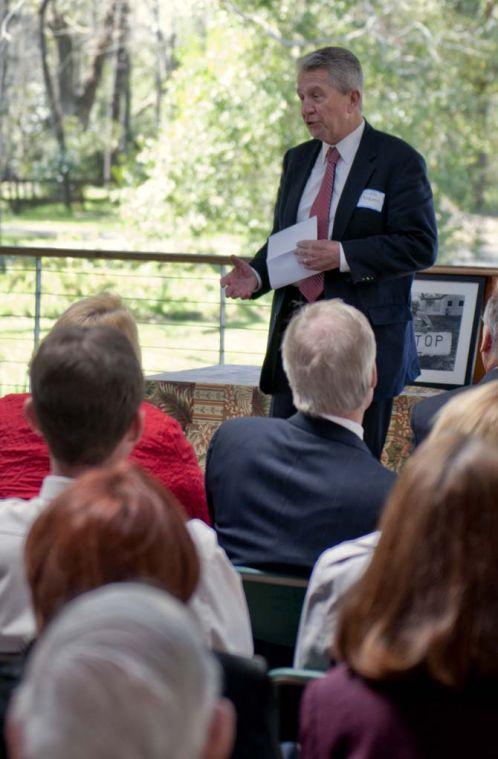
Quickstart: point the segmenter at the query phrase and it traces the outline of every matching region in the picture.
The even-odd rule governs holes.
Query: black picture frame
[[[412,290],[412,306],[417,348],[422,373],[413,384],[448,389],[470,384],[472,380],[478,345],[479,326],[482,313],[486,278],[479,276],[441,275],[420,273],[415,275]]]

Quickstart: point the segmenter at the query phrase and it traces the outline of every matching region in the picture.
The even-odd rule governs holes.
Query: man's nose
[[[301,112],[303,116],[304,117],[313,111],[313,103],[310,99],[304,98],[301,103]]]

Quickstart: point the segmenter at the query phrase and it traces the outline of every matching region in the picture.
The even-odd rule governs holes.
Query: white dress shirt
[[[200,559],[201,573],[199,583],[188,605],[192,611],[206,645],[218,650],[250,657],[254,651],[248,610],[240,578],[228,559],[224,550],[219,546],[215,531],[198,519],[187,521],[187,527],[195,545]],[[39,496],[30,500],[9,498],[0,501],[0,654],[20,652],[35,636],[36,629],[29,591],[25,576],[23,558],[25,540],[32,524],[45,507],[73,481],[69,478],[50,475],[44,479]]]
[[[335,172],[329,219],[329,228],[328,237],[331,239],[337,206],[349,174],[365,128],[365,123],[363,119],[361,124],[353,131],[335,145],[340,154],[340,158],[337,163]],[[301,222],[309,218],[311,207],[319,191],[325,172],[327,164],[326,155],[329,147],[334,147],[322,141],[322,147],[316,160],[301,197],[297,212],[296,223]],[[345,256],[342,244],[339,242],[340,260],[340,272],[346,272],[351,271]],[[252,268],[258,282],[257,290],[261,288],[261,279],[259,273]]]
[[[199,623],[205,644],[215,650],[249,657],[253,655],[253,643],[250,619],[241,579],[230,562],[225,551],[218,543],[217,535],[213,529],[199,519],[192,519],[187,522],[187,527],[197,549],[201,567],[201,574],[198,586],[188,605]]]
[[[330,665],[330,650],[335,636],[341,600],[349,589],[362,575],[369,563],[379,539],[381,533],[377,531],[356,539],[346,541],[323,552],[315,564],[307,590],[301,615],[294,657],[294,667],[327,670]]]

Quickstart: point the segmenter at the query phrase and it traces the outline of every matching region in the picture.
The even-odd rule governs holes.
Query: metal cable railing
[[[270,303],[270,295],[254,301],[227,301],[218,280],[231,264],[227,256],[116,251],[103,251],[51,248],[0,246],[0,395],[25,390],[27,386],[27,366],[33,351],[61,313],[73,302],[83,297],[105,291],[119,294],[135,316],[139,330],[145,375],[222,363],[260,364],[265,349]]]

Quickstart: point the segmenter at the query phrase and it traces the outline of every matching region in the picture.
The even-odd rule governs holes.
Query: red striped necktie
[[[336,166],[340,156],[339,152],[336,147],[329,147],[326,155],[327,165],[323,179],[317,195],[311,207],[309,217],[317,216],[317,239],[328,239],[329,235],[329,219],[330,209],[334,185]],[[306,279],[302,280],[299,284],[299,289],[308,302],[315,302],[322,293],[324,288],[324,273],[320,272]]]

